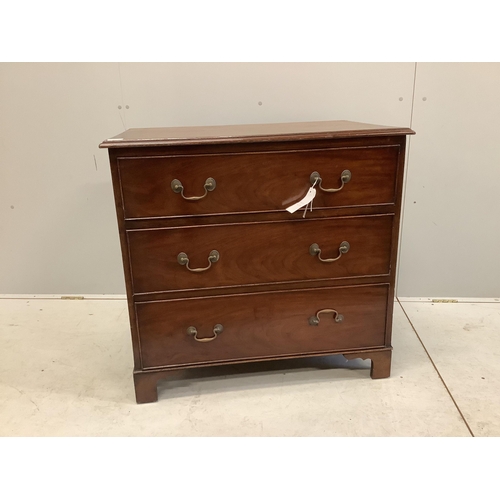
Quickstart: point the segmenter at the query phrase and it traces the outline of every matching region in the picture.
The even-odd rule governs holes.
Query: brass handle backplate
[[[193,335],[195,340],[199,342],[209,342],[215,340],[219,334],[223,332],[223,325],[220,324],[216,324],[213,328],[213,334],[215,334],[211,337],[199,338],[197,335],[197,331],[196,327],[192,326],[188,327],[187,332],[189,335]]]
[[[220,255],[217,250],[212,250],[209,255],[208,259],[209,265],[204,268],[199,268],[193,269],[189,267],[189,259],[186,253],[182,252],[177,255],[177,260],[180,265],[185,265],[188,270],[192,272],[200,272],[208,270],[212,265],[214,263],[218,262]]]
[[[206,197],[209,192],[213,191],[216,187],[216,182],[213,178],[209,177],[205,182],[204,187],[205,193],[201,196],[186,197],[184,194],[184,188],[182,184],[178,179],[174,179],[171,183],[171,187],[174,193],[180,193],[185,200],[192,201],[200,200]]]
[[[309,248],[310,255],[314,256],[318,256],[318,258],[321,262],[325,262],[327,263],[336,261],[340,259],[342,255],[348,252],[350,248],[349,242],[343,241],[339,247],[339,254],[336,258],[325,259],[321,258],[321,249],[317,243],[313,243]]]
[[[344,316],[337,311],[333,309],[322,309],[316,313],[316,315],[309,318],[309,325],[314,326],[318,326],[320,321],[320,317],[319,319],[320,314],[333,313],[333,318],[336,323],[340,323],[344,321]]]
[[[344,188],[345,184],[351,181],[352,175],[350,170],[344,170],[341,174],[341,186],[338,188],[331,188],[327,189],[322,187],[322,179],[319,173],[315,170],[310,176],[310,181],[313,186],[317,184],[320,189],[325,192],[337,192]]]

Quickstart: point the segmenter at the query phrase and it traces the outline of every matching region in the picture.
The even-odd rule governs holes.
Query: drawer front
[[[317,171],[322,179],[321,186],[327,190],[342,187],[341,177],[344,170],[350,170],[351,178],[338,192],[325,192],[319,189],[313,207],[320,208],[389,204],[394,202],[396,177],[399,151],[399,146],[330,149],[286,152],[273,152],[133,158],[120,158],[118,162],[125,218],[140,218],[235,213],[280,211],[300,200],[311,186],[310,176]],[[175,179],[183,186],[182,192],[174,192],[171,185]],[[197,200],[185,200],[183,196],[189,198],[204,197]],[[211,182],[205,187],[207,179],[214,179],[215,183]]]
[[[214,362],[226,362],[238,360],[297,355],[376,347],[384,346],[388,285],[373,285],[354,287],[326,288],[310,290],[263,293],[142,303],[136,303],[136,309],[143,367],[148,368]],[[337,312],[319,312],[326,309]],[[320,321],[314,326],[315,318]]]
[[[383,275],[389,275],[393,216],[389,215],[367,216],[257,223],[247,223],[179,228],[133,230],[127,231],[134,293],[142,293],[281,282]],[[218,260],[210,263],[209,256],[214,250],[218,252]],[[181,264],[178,257],[183,252],[190,262]],[[316,245],[322,252],[313,254],[312,244]]]

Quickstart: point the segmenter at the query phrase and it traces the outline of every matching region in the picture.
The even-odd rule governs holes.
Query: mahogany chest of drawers
[[[406,135],[414,133],[411,129],[371,125],[342,121],[274,124],[144,129],[131,129],[99,145],[108,148],[122,251],[134,355],[134,379],[137,403],[157,401],[157,382],[171,370],[285,358],[340,354],[348,358],[372,359],[371,378],[382,378],[390,376],[392,318]],[[316,194],[311,205],[290,213],[287,209],[315,190]]]

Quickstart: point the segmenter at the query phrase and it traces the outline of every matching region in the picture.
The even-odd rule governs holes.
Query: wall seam
[[[121,67],[121,63],[118,63],[118,71],[120,90],[121,103],[122,109],[119,111],[121,120],[124,127],[124,130],[127,130],[126,122],[126,118],[124,108],[125,104],[124,102],[123,87],[122,82]]]
[[[397,262],[398,263],[397,267],[395,291],[395,296],[399,297],[400,269],[401,269],[400,260],[403,244],[403,237],[404,217],[406,202],[406,191],[409,171],[410,159],[410,155],[412,136],[407,136],[407,147],[405,163],[406,165],[401,203],[401,211],[399,235],[399,240]],[[412,97],[409,128],[412,128],[414,111],[415,95],[417,72],[417,61],[414,64],[414,73],[413,82]]]

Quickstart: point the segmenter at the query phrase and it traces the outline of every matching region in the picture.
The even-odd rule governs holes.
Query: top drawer
[[[311,174],[318,172],[322,181],[313,204],[315,208],[351,207],[394,203],[399,145],[347,148],[337,148],[312,150],[276,151],[216,154],[159,156],[118,158],[118,165],[125,216],[126,219],[237,213],[281,211],[301,199],[312,185]],[[350,180],[344,183],[341,177],[347,169],[350,173]],[[339,188],[336,192],[323,191]]]

